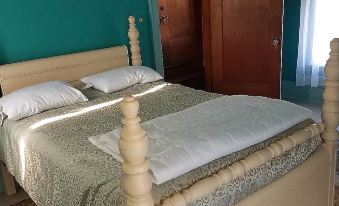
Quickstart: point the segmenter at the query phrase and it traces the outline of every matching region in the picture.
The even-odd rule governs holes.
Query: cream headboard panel
[[[11,64],[0,66],[0,83],[3,96],[4,95],[21,88],[35,84],[53,80],[66,80],[74,85],[78,84],[80,79],[89,75],[102,72],[110,69],[129,65],[129,56],[127,46],[118,46],[120,47],[115,47],[84,52],[35,60]],[[142,65],[139,41],[139,33],[136,27],[135,20],[133,16],[128,17],[129,26],[128,35],[130,42],[132,66]]]
[[[0,66],[1,88],[4,95],[16,90],[27,86],[52,80],[65,80],[70,82],[75,85],[80,79],[89,75],[105,71],[113,68],[130,65],[129,64],[128,48],[124,46],[115,47],[84,52],[35,60],[11,64]]]

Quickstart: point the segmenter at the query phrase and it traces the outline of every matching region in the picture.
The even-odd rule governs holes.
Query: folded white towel
[[[150,143],[150,148],[148,156],[150,162],[155,184],[160,184],[179,176],[218,158],[225,156],[266,140],[304,120],[311,118],[312,112],[307,109],[288,102],[261,97],[243,96],[224,96],[219,98],[200,104],[179,112],[159,117],[141,124],[145,131]],[[89,138],[90,142],[107,153],[113,156],[119,161],[123,161],[119,151],[118,144],[121,127],[113,131],[106,134],[92,137]]]

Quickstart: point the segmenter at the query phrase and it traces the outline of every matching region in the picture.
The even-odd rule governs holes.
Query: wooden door
[[[159,13],[161,34],[165,72],[165,80],[172,82],[179,83],[197,88],[202,88],[204,79],[203,61],[202,38],[202,15],[201,0],[159,0],[158,4],[159,6]]]
[[[281,49],[282,19],[283,0],[205,0],[203,5],[204,11],[204,34],[206,69],[206,80],[207,88],[215,92],[227,94],[242,94],[264,96],[275,98],[280,98]]]

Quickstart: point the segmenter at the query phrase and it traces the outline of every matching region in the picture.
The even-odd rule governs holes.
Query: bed
[[[327,79],[325,85],[323,112],[323,125],[307,119],[265,141],[213,161],[165,183],[157,185],[151,183],[150,164],[146,157],[148,150],[148,144],[138,116],[140,106],[140,115],[143,121],[151,120],[157,117],[181,111],[207,101],[217,99],[220,95],[194,90],[189,88],[160,81],[131,87],[112,94],[104,94],[89,88],[83,91],[90,100],[88,103],[52,110],[18,121],[5,121],[1,131],[0,147],[5,187],[8,194],[16,193],[13,176],[38,205],[128,205],[132,206],[151,205],[170,205],[174,206],[195,205],[289,205],[308,206],[333,205],[333,199],[336,156],[335,152],[338,135],[336,128],[339,122],[339,39],[335,39],[331,44],[331,57],[326,66]],[[1,66],[0,70],[2,93],[6,94],[29,85],[57,79],[66,80],[76,86],[82,85],[78,80],[86,76],[129,64],[130,58],[132,65],[142,65],[138,35],[134,18],[129,17],[130,28],[129,32],[131,57],[129,57],[127,47],[123,46],[104,49]],[[120,126],[120,119],[123,124],[119,146],[124,163],[122,164],[89,143],[87,139],[90,135],[102,134]],[[123,115],[121,120],[120,109]]]

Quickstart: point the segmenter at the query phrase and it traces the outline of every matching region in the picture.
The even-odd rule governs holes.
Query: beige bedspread
[[[10,172],[15,175],[16,179],[36,203],[41,206],[50,205],[121,205],[125,198],[121,185],[122,175],[120,163],[91,144],[87,138],[91,136],[106,133],[120,126],[119,98],[132,94],[139,94],[141,121],[146,121],[163,115],[179,111],[208,100],[218,97],[218,95],[191,89],[177,85],[168,85],[163,82],[157,82],[135,86],[113,94],[104,94],[90,90],[84,92],[91,100],[89,102],[49,111],[18,121],[6,121],[0,131],[0,155],[7,165]],[[239,201],[297,166],[311,154],[322,141],[318,136],[298,146],[288,153],[267,163],[260,168],[241,179],[235,181],[194,204],[196,205],[218,205],[222,202],[229,206]],[[153,194],[157,203],[163,199],[189,186],[193,183],[244,157],[253,152],[265,147],[270,143],[277,141],[296,130],[307,126],[313,122],[308,120],[264,142],[244,150],[219,159],[168,182],[153,188]]]

